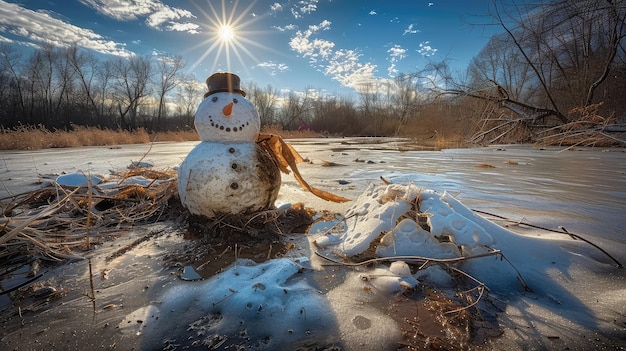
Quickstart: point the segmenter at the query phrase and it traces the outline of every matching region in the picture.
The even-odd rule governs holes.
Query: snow
[[[204,282],[190,282],[174,287],[163,296],[162,302],[150,309],[153,317],[145,323],[143,348],[149,350],[162,349],[169,343],[182,345],[214,347],[218,344],[234,344],[251,341],[251,344],[263,349],[295,349],[297,345],[318,342],[334,334],[334,316],[328,313],[329,301],[303,277],[299,276],[306,268],[308,258],[292,259],[282,258],[256,264],[252,261],[243,259],[238,260],[228,269]]]
[[[567,275],[574,259],[591,254],[591,248],[579,242],[523,236],[509,231],[478,215],[449,194],[421,188],[410,184],[370,185],[341,219],[314,225],[309,239],[317,252],[330,257],[353,257],[374,246],[377,257],[390,259],[390,263],[380,263],[370,267],[359,267],[347,273],[343,279],[325,295],[319,292],[310,276],[301,272],[325,269],[319,265],[308,263],[317,260],[311,251],[309,257],[275,259],[259,264],[241,260],[224,272],[205,282],[177,286],[165,294],[159,308],[159,318],[145,327],[144,334],[150,348],[161,345],[164,335],[178,335],[174,343],[186,342],[187,336],[196,342],[213,344],[244,335],[259,349],[276,349],[291,346],[296,342],[330,341],[337,327],[346,350],[390,350],[401,338],[400,327],[380,305],[423,282],[438,288],[453,288],[456,281],[438,264],[425,265],[414,273],[404,260],[417,256],[435,259],[470,257],[458,267],[488,287],[493,295],[505,299],[519,299],[522,294],[532,293],[538,299],[535,303],[542,308],[569,307],[560,313],[588,326],[594,325],[585,306],[553,279],[556,273]],[[424,229],[411,219],[402,219],[417,200],[426,216],[430,231]],[[506,259],[493,255],[475,258],[489,253],[499,249]],[[447,240],[439,243],[440,236],[446,236]],[[174,324],[179,330],[171,331]]]

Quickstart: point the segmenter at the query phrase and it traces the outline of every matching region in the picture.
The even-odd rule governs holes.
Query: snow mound
[[[412,184],[390,184],[382,187],[371,184],[366,191],[356,200],[354,205],[346,212],[344,231],[339,233],[328,233],[315,239],[315,243],[321,247],[328,247],[340,251],[347,256],[353,256],[364,252],[379,237],[381,242],[377,249],[377,254],[382,257],[408,255],[423,255],[433,258],[446,258],[461,257],[459,247],[473,249],[479,246],[490,245],[495,243],[491,235],[478,223],[463,213],[459,213],[454,207],[457,203],[448,193],[440,194],[434,191],[422,189]],[[429,231],[419,226],[415,220],[402,217],[415,216],[416,206],[425,218]]]
[[[172,344],[184,348],[201,346],[209,349],[231,345],[245,346],[249,349],[296,349],[298,345],[324,345],[336,342],[334,317],[328,311],[330,307],[326,298],[308,282],[302,272],[307,269],[290,259],[282,258],[257,264],[249,260],[239,260],[225,271],[203,282],[190,282],[176,286],[167,292],[158,308],[158,316],[149,320],[143,331],[144,349],[162,349]],[[305,258],[299,262],[309,261]]]

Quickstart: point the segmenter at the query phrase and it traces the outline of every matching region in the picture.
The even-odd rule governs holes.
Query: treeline
[[[6,130],[28,126],[42,127],[51,130],[70,130],[77,126],[93,126],[105,129],[136,130],[140,128],[150,132],[173,131],[192,128],[194,112],[206,89],[205,84],[191,75],[183,73],[186,64],[182,57],[137,56],[129,58],[113,57],[106,60],[99,59],[91,52],[74,46],[66,48],[45,45],[25,57],[11,44],[0,43],[0,126]],[[302,93],[293,91],[282,95],[273,86],[260,87],[252,81],[243,84],[249,98],[258,109],[263,125],[276,127],[286,130],[310,130],[343,135],[408,135],[407,123],[424,114],[430,101],[425,91],[412,76],[402,75],[396,79],[363,87],[356,101],[342,96],[319,96],[314,88],[306,88]]]
[[[588,129],[604,134],[609,126],[626,122],[626,101],[623,97],[626,89],[626,0],[599,1],[595,0],[557,0],[531,5],[517,2],[504,9],[497,1],[491,2],[490,13],[493,24],[502,28],[472,60],[464,72],[451,72],[446,62],[433,62],[421,70],[360,85],[354,96],[322,95],[312,88],[281,94],[277,88],[270,86],[262,87],[252,82],[244,82],[243,87],[259,111],[262,124],[289,130],[303,129],[344,135],[421,136],[461,135],[475,142],[534,142],[570,130]],[[193,114],[207,87],[195,77],[184,73],[185,62],[181,56],[151,56],[99,59],[91,52],[75,47],[61,48],[43,45],[26,58],[12,44],[0,43],[0,127],[15,128],[23,125],[68,130],[78,125],[132,131],[141,128],[150,132],[188,130],[193,127]]]
[[[105,61],[99,60],[92,52],[76,47],[62,48],[45,45],[34,51],[29,57],[25,57],[12,45],[0,42],[0,125],[7,129],[24,125],[33,126],[42,126],[49,129],[67,129],[73,126],[94,126],[110,129],[134,130],[138,128],[153,130],[163,130],[180,127],[192,121],[195,107],[202,93],[196,80],[182,73],[185,64],[181,56],[156,58],[135,56],[130,58],[113,57]]]

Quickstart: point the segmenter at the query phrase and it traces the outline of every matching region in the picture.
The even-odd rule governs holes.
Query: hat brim
[[[204,98],[209,97],[207,96],[211,95],[215,93],[224,92],[238,93],[245,97],[246,95],[245,91],[237,89],[217,89],[208,92],[204,94]]]

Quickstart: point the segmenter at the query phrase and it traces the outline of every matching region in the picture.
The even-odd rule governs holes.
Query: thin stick
[[[90,292],[88,295],[92,303],[93,315],[94,321],[96,317],[96,299],[94,285],[93,279],[93,275],[91,259],[88,260],[89,272]]]
[[[342,262],[331,258],[324,255],[318,251],[315,252],[316,255],[334,263],[332,264],[323,264],[323,266],[334,266],[336,265],[352,267],[367,265],[373,263],[379,262],[398,261],[398,260],[405,261],[420,261],[440,263],[454,263],[476,258],[491,256],[496,255],[501,255],[501,250],[493,250],[486,253],[476,255],[445,259],[430,258],[419,256],[399,256],[376,258],[370,259],[360,262]]]
[[[482,214],[492,216],[505,221],[519,224],[534,228],[556,233],[561,234],[566,234],[575,239],[583,241],[591,245],[599,250],[615,262],[618,268],[623,268],[623,265],[616,259],[606,251],[594,243],[588,240],[581,236],[570,232],[566,230],[563,226],[559,226],[560,231],[535,225],[521,221],[514,221],[508,218],[498,215],[479,210],[472,209],[472,211]]]
[[[478,285],[475,289],[479,290],[479,295],[475,301],[468,305],[457,309],[445,312],[444,314],[451,314],[456,312],[460,312],[478,304],[482,297],[484,293],[485,289],[487,289],[487,287],[481,282],[477,279],[470,275],[458,269],[453,267],[448,267],[451,269],[458,273],[459,273],[472,280],[478,284]]]
[[[88,190],[88,196],[86,226],[86,232],[85,237],[86,243],[86,249],[90,249],[90,238],[91,216],[92,194],[92,186],[91,177],[85,177],[87,178]],[[90,267],[91,269],[91,264]]]

